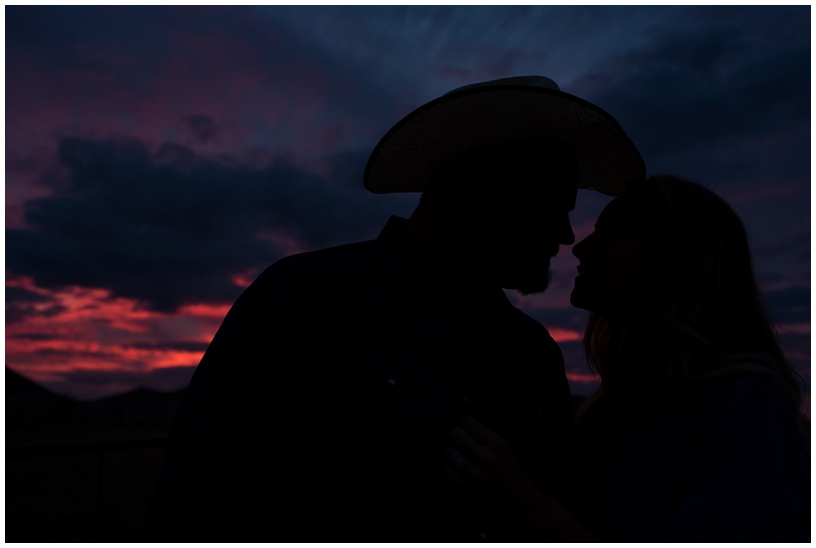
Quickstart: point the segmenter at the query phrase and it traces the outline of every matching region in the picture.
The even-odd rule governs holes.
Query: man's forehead
[[[539,186],[544,198],[552,201],[569,210],[575,209],[577,196],[577,190],[576,179],[572,178],[568,179],[554,177],[549,179],[541,181]]]
[[[536,158],[527,158],[507,170],[507,175],[542,197],[568,203],[570,208],[574,207],[577,196],[577,166],[569,159],[543,162]]]
[[[542,200],[569,210],[574,209],[577,195],[578,166],[572,148],[564,143],[541,140],[525,140],[497,144],[480,149],[478,154],[473,153],[469,155],[470,167],[478,176],[489,179],[512,193],[523,192],[533,200]]]

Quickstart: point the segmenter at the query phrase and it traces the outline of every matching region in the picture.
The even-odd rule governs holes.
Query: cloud
[[[765,292],[765,298],[775,323],[784,325],[797,324],[810,324],[811,316],[811,290],[810,286],[802,286],[785,287]]]
[[[197,352],[203,353],[210,344],[206,342],[196,341],[176,341],[162,342],[144,341],[142,342],[136,342],[132,344],[123,346],[124,349],[133,348],[139,350],[164,351]]]
[[[64,312],[65,308],[56,299],[37,291],[7,285],[5,288],[5,297],[6,301],[5,310],[5,320],[6,324],[18,323],[31,316],[52,317]],[[37,334],[30,334],[29,337],[37,337]]]
[[[576,83],[577,90],[619,117],[645,155],[651,158],[712,145],[730,138],[762,135],[792,127],[801,135],[809,118],[810,47],[808,40],[791,40],[770,30],[759,36],[752,25],[754,17],[763,17],[776,22],[782,30],[803,36],[809,32],[806,23],[792,24],[808,11],[796,10],[766,10],[762,12],[738,9],[728,12],[732,17],[717,17],[693,27],[680,24],[655,27],[646,43],[627,52],[613,55],[599,62],[596,67]]]
[[[367,66],[356,66],[333,50],[313,44],[288,26],[282,16],[259,17],[247,6],[15,6],[8,10],[7,59],[10,77],[7,90],[8,128],[27,142],[42,142],[58,131],[95,138],[112,132],[134,136],[154,143],[169,140],[192,146],[223,146],[232,154],[263,144],[266,148],[324,155],[328,146],[338,150],[372,146],[383,128],[372,121],[396,120],[392,98],[367,78]],[[18,156],[29,150],[14,150]]]
[[[182,125],[197,142],[205,144],[211,141],[219,135],[219,129],[215,121],[210,116],[199,114],[194,115],[188,115],[184,117],[180,121]]]
[[[329,162],[334,172],[343,175],[337,183],[282,161],[255,168],[227,158],[206,158],[178,145],[164,145],[153,151],[141,140],[64,138],[59,147],[59,159],[68,174],[67,181],[45,180],[55,194],[26,202],[27,228],[6,229],[7,270],[14,276],[30,276],[38,287],[56,289],[75,286],[109,289],[111,296],[135,299],[148,308],[169,313],[188,303],[231,303],[240,291],[236,276],[253,276],[280,257],[291,252],[375,237],[391,209],[411,202],[405,198],[381,199],[347,187],[354,178],[361,181],[360,155],[338,157]]]

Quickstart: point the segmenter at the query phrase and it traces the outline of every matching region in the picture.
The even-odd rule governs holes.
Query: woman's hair
[[[695,401],[715,382],[731,375],[750,372],[771,378],[784,389],[797,412],[801,411],[801,379],[788,363],[780,347],[755,276],[747,234],[739,217],[723,199],[702,185],[673,176],[659,175],[633,185],[620,199],[631,201],[639,215],[648,256],[644,262],[650,268],[639,297],[613,336],[606,320],[595,314],[590,315],[584,338],[584,348],[589,364],[601,377],[601,387],[585,404],[579,420],[589,420],[600,411],[622,413],[630,417],[646,415],[660,408]]]

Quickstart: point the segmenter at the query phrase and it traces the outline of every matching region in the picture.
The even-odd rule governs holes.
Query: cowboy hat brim
[[[605,111],[587,101],[559,90],[551,80],[553,88],[537,85],[513,83],[507,79],[460,88],[423,105],[407,115],[387,132],[372,151],[364,172],[364,185],[370,192],[378,193],[421,192],[435,171],[456,155],[472,149],[510,141],[526,139],[545,139],[561,141],[573,147],[578,163],[578,188],[593,189],[608,195],[619,195],[631,181],[645,178],[645,166],[640,153],[616,120]]]

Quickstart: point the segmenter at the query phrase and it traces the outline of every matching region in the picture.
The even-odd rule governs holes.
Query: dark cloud
[[[810,333],[801,333],[791,332],[781,329],[778,334],[778,338],[783,351],[789,363],[804,379],[808,388],[810,384],[811,366]]]
[[[88,6],[57,6],[11,6],[7,11],[6,46],[9,52],[10,66],[20,70],[35,68],[48,72],[52,78],[60,79],[59,94],[52,97],[76,99],[114,88],[137,96],[149,93],[150,81],[146,76],[157,69],[168,55],[167,27],[155,25],[163,20],[168,23],[183,14],[174,7],[160,8],[148,6]],[[25,95],[32,93],[27,74],[20,74],[20,78],[8,87],[9,99],[13,101],[26,102]],[[89,77],[83,86],[71,85],[71,79],[81,75]]]
[[[752,208],[749,212],[753,227],[752,241],[755,245],[755,257],[771,264],[782,254],[787,255],[801,270],[809,275],[811,256],[810,215],[810,192],[795,194],[782,201],[774,196],[762,197],[763,205],[770,206],[765,209]],[[779,212],[787,218],[782,223],[779,214],[771,215],[770,212]]]
[[[28,304],[48,302],[50,298],[42,293],[22,288],[10,286],[6,286],[5,291],[6,305],[24,304]]]
[[[766,292],[765,298],[770,310],[772,317],[777,324],[809,324],[811,317],[811,288],[808,286],[792,286]]]
[[[149,308],[168,313],[189,302],[227,303],[235,299],[240,290],[231,280],[237,274],[255,273],[291,250],[288,241],[304,250],[374,237],[393,207],[409,203],[403,198],[363,197],[363,191],[348,189],[355,177],[361,182],[360,156],[335,158],[334,170],[342,175],[339,183],[280,162],[260,168],[250,167],[227,158],[209,159],[177,145],[166,145],[153,152],[142,142],[130,139],[91,140],[67,137],[59,146],[59,159],[69,175],[68,182],[53,183],[55,194],[26,203],[26,219],[31,228],[6,229],[6,266],[13,275],[30,276],[40,288],[60,288],[73,285],[109,289],[112,295],[136,299]]]
[[[159,342],[145,341],[123,346],[127,349],[131,348],[141,350],[175,351],[190,352],[199,352],[203,353],[207,348],[209,344],[205,342],[193,341],[181,341]]]
[[[57,315],[66,310],[58,301],[49,296],[42,293],[22,288],[10,286],[5,286],[5,320],[6,324],[10,324],[19,322],[30,316],[42,316],[49,317]]]
[[[215,121],[209,116],[201,114],[192,114],[182,118],[180,122],[185,129],[197,143],[205,144],[215,139],[219,134],[219,129]]]
[[[49,341],[62,340],[62,337],[46,333],[33,333],[29,332],[27,333],[16,333],[12,335],[7,334],[7,339],[11,338],[27,340],[36,341]]]
[[[755,16],[773,20],[784,32],[809,33],[809,28],[792,22],[807,18],[808,10],[795,9],[758,11],[744,10],[716,12],[717,17],[692,27],[681,25],[654,29],[647,44],[635,50],[606,59],[576,84],[577,88],[603,107],[616,115],[641,149],[651,167],[667,165],[658,161],[661,155],[681,155],[687,164],[700,163],[710,172],[712,165],[731,169],[740,168],[735,175],[741,176],[756,159],[750,155],[742,157],[742,164],[716,145],[726,143],[733,149],[749,138],[761,139],[767,144],[771,136],[792,132],[800,139],[787,143],[809,148],[810,62],[810,41],[781,36],[763,26],[763,35],[758,35],[753,24]],[[698,158],[689,157],[689,152],[708,148],[707,153]]]
[[[34,87],[39,101],[68,104],[94,116],[94,110],[108,107],[108,116],[130,125],[157,124],[178,125],[164,129],[176,139],[194,136],[196,144],[217,140],[225,120],[240,127],[248,147],[259,139],[284,147],[309,147],[309,140],[333,131],[345,134],[338,142],[370,147],[383,129],[382,120],[395,121],[398,111],[391,80],[379,83],[370,79],[370,68],[324,45],[316,45],[290,25],[292,18],[308,17],[306,12],[279,11],[277,6],[268,7],[268,16],[261,17],[249,6],[9,6],[6,41],[9,65],[21,77],[10,80],[7,92],[10,104],[29,107]],[[68,121],[71,127],[88,128],[81,115]],[[172,116],[160,121],[152,115]]]
[[[78,350],[74,348],[37,348],[26,352],[25,359],[28,360],[33,357],[42,361],[49,361],[53,363],[65,362],[75,360],[85,360],[92,362],[103,360],[113,363],[120,362],[121,354],[111,348],[107,350]],[[146,364],[133,361],[129,361],[128,366],[133,366],[144,367]]]

